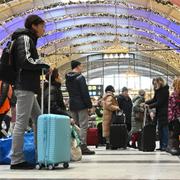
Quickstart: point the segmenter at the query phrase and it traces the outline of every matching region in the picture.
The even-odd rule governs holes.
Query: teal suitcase
[[[39,115],[38,121],[37,128],[38,126],[37,137],[37,145],[38,159],[38,163],[36,167],[37,169],[41,169],[43,167],[47,167],[51,170],[55,168],[59,163],[63,163],[64,168],[68,168],[69,166],[70,159],[71,139],[70,118],[66,116],[60,115],[49,114],[45,114],[40,116]]]

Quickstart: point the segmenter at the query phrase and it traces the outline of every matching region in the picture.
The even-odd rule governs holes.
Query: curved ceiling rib
[[[63,32],[57,32],[53,34],[45,36],[47,37],[45,38],[43,38],[39,41],[38,46],[39,47],[49,45],[53,45],[53,40],[55,44],[55,41],[63,41],[67,39],[73,39],[74,37],[78,37],[77,38],[81,36],[87,37],[87,38],[91,36],[97,36],[101,34],[107,35],[110,34],[114,34],[114,38],[116,34],[115,29],[109,26],[100,26],[100,25],[97,27],[87,27],[71,29],[71,30]],[[136,29],[128,29],[118,28],[117,31],[118,35],[123,36],[131,36],[136,35],[140,37],[142,36],[143,37],[149,39],[150,42],[154,41],[158,42],[162,44],[169,44],[172,48],[172,44],[171,44],[166,40],[165,40],[161,37],[158,36],[158,34],[152,34],[154,33],[150,31],[146,32],[148,31],[144,29],[139,30],[136,26]],[[173,48],[178,48],[178,44],[177,46],[173,46]],[[138,41],[138,37],[137,40],[135,41]],[[121,40],[121,37],[120,38]]]
[[[91,0],[82,0],[84,1],[76,0],[60,0],[62,1],[56,0],[47,0],[49,1],[41,0],[14,0],[14,1],[7,4],[0,5],[1,9],[0,20],[4,21],[5,20],[9,18],[10,16],[14,16],[18,14],[22,13],[26,11],[33,12],[34,10],[41,9],[47,9],[58,6],[67,6],[71,4],[72,5],[82,5],[86,6],[86,4],[115,4],[111,2],[113,1],[111,0],[97,0],[99,1]],[[116,0],[117,5],[122,5],[122,7],[127,8],[127,7],[134,8],[139,8],[152,9],[153,6],[153,11],[157,14],[161,14],[165,16],[166,17],[179,21],[180,19],[179,15],[177,17],[178,12],[178,8],[174,6],[168,5],[164,5],[160,3],[158,3],[154,0],[151,0],[151,3],[149,3],[149,0],[143,0],[139,1],[135,0],[128,0],[124,1],[120,0]],[[7,10],[12,9],[11,12]],[[177,0],[172,0],[175,1],[179,1]]]
[[[61,8],[49,9],[48,12],[38,11],[37,14],[41,14],[44,18],[54,18],[58,17],[59,18],[65,16],[65,15],[69,17],[73,16],[73,13],[77,13],[82,11],[90,14],[94,12],[102,13],[107,11],[109,13],[115,13],[115,6],[113,5],[108,4],[108,6],[107,5],[94,5],[83,6],[82,8],[82,5],[76,6],[76,9],[72,9],[75,7],[73,6],[65,7]],[[118,11],[123,15],[124,12],[124,15],[131,15],[139,17],[143,17],[147,19],[150,19],[155,22],[164,26],[167,26],[171,28],[171,30],[175,30],[178,34],[180,32],[180,28],[178,29],[176,24],[162,17],[147,11],[141,10],[127,9],[117,8]],[[22,28],[23,22],[24,21],[22,18],[18,17],[16,20],[16,18],[11,22],[7,23],[4,25],[2,26],[4,27],[9,30],[7,34],[12,32],[18,27],[16,26],[21,26]],[[159,28],[159,32],[160,30],[165,32],[165,35],[163,36],[169,36],[172,38],[173,36],[166,30]],[[152,24],[148,24],[149,28],[155,29]],[[58,26],[57,24],[53,26],[53,29],[58,28]],[[112,6],[112,8],[107,8],[109,6]],[[3,38],[3,33],[1,33],[1,38],[2,36]],[[14,24],[14,28],[13,26],[12,24]],[[133,22],[136,23],[136,22],[137,21]],[[61,10],[62,12],[59,11]],[[19,25],[17,24],[20,23]],[[158,26],[157,29],[158,31]],[[100,9],[101,7],[101,11]]]
[[[58,50],[65,46],[69,46],[73,47],[82,45],[82,47],[84,43],[89,44],[87,43],[98,42],[105,42],[109,41],[112,42],[114,38],[115,35],[109,34],[104,34],[106,35],[100,34],[96,34],[95,36],[91,35],[90,35],[87,37],[78,36],[73,38],[68,39],[68,38],[58,42],[57,40],[51,42],[51,44],[49,44],[43,47],[42,50],[46,55],[51,54],[54,52],[54,48],[55,46],[57,51]],[[121,36],[121,43],[125,42],[129,45],[127,45],[131,52],[132,51],[137,49],[137,45],[140,44],[148,45],[149,47],[149,49],[153,49],[155,46],[160,48],[164,48],[157,43],[159,42],[153,41],[149,41],[151,40],[147,37],[141,36],[130,36],[131,34],[127,35],[129,36]],[[130,42],[129,40],[130,38]]]
[[[146,29],[147,32],[137,32],[141,35],[144,35],[150,38],[150,39],[154,39],[169,46],[173,48],[178,48],[180,43],[179,44],[180,40],[179,39],[174,37],[173,35],[169,37],[172,40],[176,41],[173,45],[172,43],[167,41],[168,38],[166,38],[168,32],[164,30],[164,31],[161,32],[161,29],[159,28],[154,29],[154,33],[156,30],[158,35],[159,33],[161,37],[157,37],[155,33],[154,35],[152,30],[150,34],[150,30],[148,29],[149,25],[149,24],[145,22],[141,22],[136,20],[132,21],[129,22],[128,20],[120,19],[117,20],[118,25],[120,24],[124,26],[128,26],[129,25],[140,29],[141,27],[141,30]],[[72,19],[61,22],[61,21],[56,23],[56,28],[67,28],[70,26],[71,28],[71,24],[80,25],[78,26],[82,25],[82,26],[86,24],[86,25],[90,25],[86,22],[89,22],[92,24],[93,24],[92,22],[100,23],[106,23],[108,19],[108,22],[113,24],[114,26],[115,24],[115,19],[111,17],[106,17],[108,18],[102,17],[82,17],[82,19],[80,18],[76,19]],[[56,32],[54,33],[56,37],[60,38],[64,35],[60,32]],[[55,28],[52,27],[47,25],[47,29],[50,31]],[[54,36],[53,34],[49,35],[48,35],[50,40],[52,36]],[[15,26],[14,26],[9,30],[13,31]],[[41,41],[44,42],[45,40]],[[1,34],[2,36],[2,33]]]
[[[40,15],[44,18],[47,19],[53,19],[53,22],[55,18],[61,18],[62,21],[66,16],[66,18],[73,17],[71,16],[75,17],[79,14],[81,14],[83,17],[84,12],[86,15],[87,13],[90,15],[93,13],[100,13],[99,16],[101,16],[104,12],[104,14],[108,13],[112,15],[115,15],[115,6],[111,4],[108,4],[108,7],[107,5],[92,5],[84,6],[80,5],[76,6],[70,5],[72,6],[61,7],[50,9],[49,9],[46,11],[34,11],[33,13]],[[161,25],[163,28],[163,26],[172,31],[174,31],[179,34],[180,32],[179,26],[175,23],[168,20],[164,18],[159,15],[155,14],[152,12],[143,10],[131,9],[125,9],[121,7],[119,9],[117,6],[117,14],[118,12],[120,16],[132,16],[138,18],[144,18],[144,20]],[[16,24],[17,27],[19,22],[21,26],[22,25],[23,25],[24,20],[27,15],[23,17],[18,17],[14,18],[11,22],[7,22],[7,23],[3,25],[7,28],[9,23],[9,25]],[[109,5],[111,7],[113,8],[108,8]]]

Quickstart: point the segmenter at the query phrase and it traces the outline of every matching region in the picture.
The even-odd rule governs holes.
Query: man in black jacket
[[[131,130],[131,122],[132,108],[133,106],[131,98],[129,97],[128,90],[126,87],[123,87],[122,90],[122,94],[119,95],[117,99],[119,106],[120,109],[122,109],[126,117],[126,122],[128,131],[130,132]]]
[[[17,74],[17,78],[15,87],[15,91],[17,99],[16,120],[15,126],[13,134],[11,164],[11,169],[31,169],[35,167],[31,165],[25,161],[23,151],[24,137],[24,133],[27,127],[30,117],[36,121],[38,117],[41,113],[39,105],[35,96],[39,92],[40,86],[40,76],[42,72],[42,68],[48,70],[49,66],[41,61],[38,54],[36,47],[37,41],[39,37],[43,36],[45,27],[45,23],[43,19],[36,15],[31,15],[26,18],[25,24],[25,29],[19,29],[13,33],[12,38],[14,45],[12,51],[13,60],[15,63]],[[35,129],[35,140],[36,138],[36,127]]]
[[[82,70],[82,66],[80,62],[76,61],[72,61],[71,64],[72,69],[73,71],[67,74],[66,77],[66,86],[69,94],[70,100],[70,110],[72,114],[73,119],[75,120],[80,127],[81,128],[81,132],[80,135],[82,143],[81,147],[82,151],[82,154],[95,154],[95,152],[94,151],[90,151],[87,147],[87,141],[86,143],[88,124],[88,109],[92,109],[92,105],[88,90],[88,87],[86,83],[85,77],[81,74]]]

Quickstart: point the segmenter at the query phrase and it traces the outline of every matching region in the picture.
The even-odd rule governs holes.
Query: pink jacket
[[[169,122],[171,122],[175,120],[176,118],[180,117],[180,107],[179,102],[180,104],[180,98],[179,98],[177,93],[175,92],[173,92],[169,98],[168,111],[168,118]]]

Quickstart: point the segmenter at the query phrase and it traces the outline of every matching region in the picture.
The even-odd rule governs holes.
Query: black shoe
[[[137,149],[137,147],[135,143],[134,143],[129,147],[136,149]]]
[[[95,153],[95,151],[91,151],[91,150],[86,147],[88,146],[81,146],[82,155],[94,155]]]
[[[161,148],[157,148],[159,149],[156,149],[156,151],[161,151]]]
[[[111,147],[111,150],[117,150],[119,148],[115,147]]]
[[[111,149],[111,147],[109,143],[107,143],[106,146],[106,150],[107,150]]]
[[[36,168],[35,167],[35,165],[30,164],[26,162],[22,162],[24,163],[21,163],[13,165],[10,166],[10,169],[16,169],[19,170],[17,169],[22,170],[28,170]]]
[[[171,148],[173,149],[168,149],[170,150],[166,151],[172,155],[176,156],[180,155],[180,149]]]

